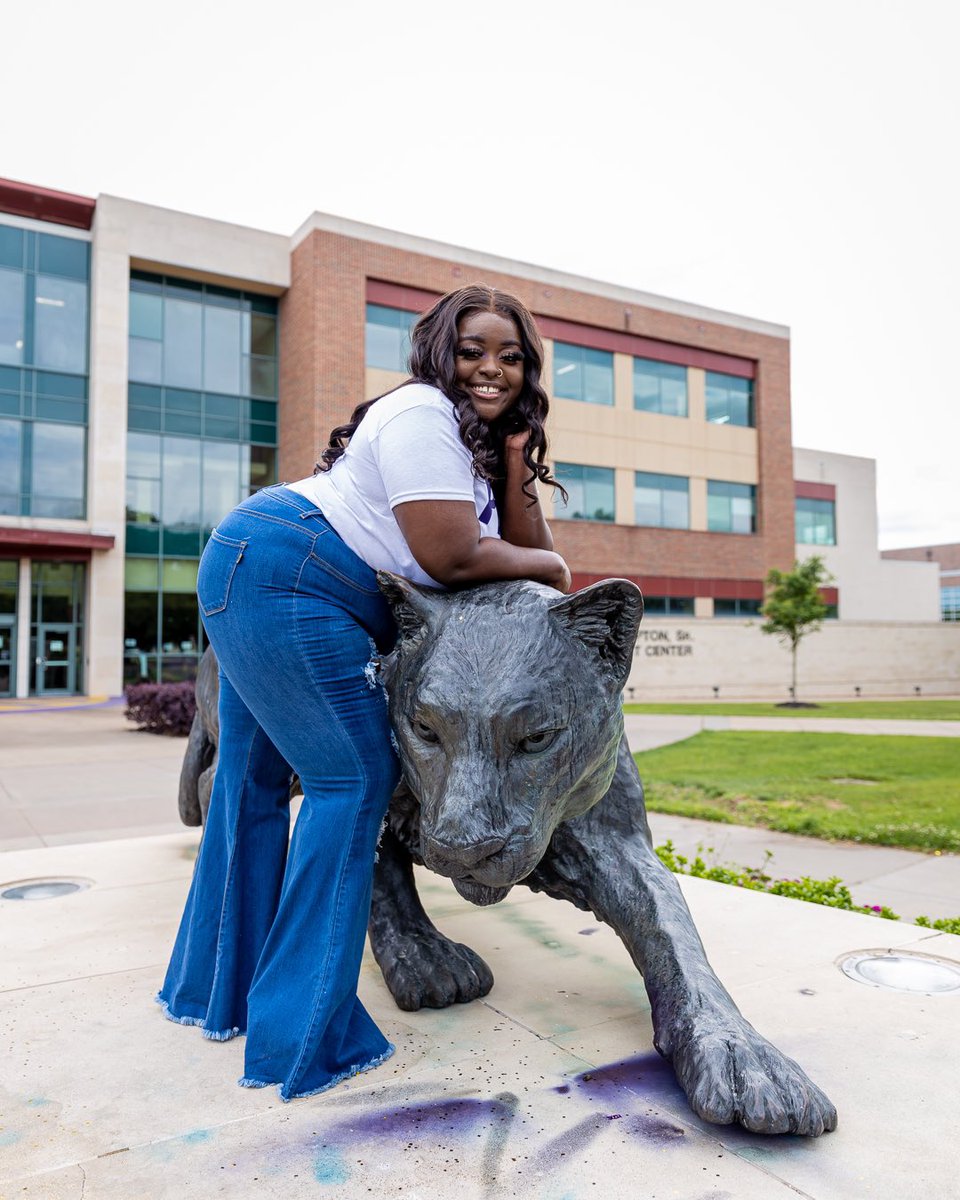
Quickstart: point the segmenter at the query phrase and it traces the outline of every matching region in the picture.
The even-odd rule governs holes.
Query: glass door
[[[16,684],[16,618],[0,615],[0,697],[10,697],[14,695]]]
[[[75,627],[71,625],[40,624],[37,631],[36,676],[36,695],[51,695],[72,694],[76,689]]]

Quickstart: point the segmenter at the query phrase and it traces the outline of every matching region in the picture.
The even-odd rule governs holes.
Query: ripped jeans
[[[204,624],[220,664],[219,759],[206,825],[184,914],[158,1001],[175,1022],[200,1025],[209,1039],[221,1040],[246,1032],[244,1087],[279,1085],[283,1100],[324,1090],[347,1076],[377,1065],[394,1051],[358,1000],[356,992],[370,903],[376,840],[400,768],[391,744],[385,697],[369,668],[373,646],[389,650],[397,631],[372,569],[349,549],[310,501],[282,485],[256,493],[228,515],[211,536],[199,566],[198,593]],[[305,797],[288,846],[290,769],[299,775]]]

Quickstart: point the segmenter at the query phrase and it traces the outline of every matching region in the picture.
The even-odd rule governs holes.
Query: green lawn
[[[927,850],[960,852],[960,740],[949,738],[834,734],[704,731],[687,740],[636,755],[650,810],[733,823],[745,824],[824,838],[845,839]]]
[[[705,700],[693,703],[626,703],[623,710],[627,713],[799,717],[804,718],[821,717],[947,720],[960,720],[960,700],[919,699],[884,700],[823,701],[814,708],[784,708],[772,703],[742,703]]]

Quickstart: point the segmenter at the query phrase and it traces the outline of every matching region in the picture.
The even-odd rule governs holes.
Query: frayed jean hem
[[[374,1069],[390,1058],[395,1052],[396,1048],[392,1043],[388,1043],[388,1047],[385,1052],[361,1066],[349,1068],[334,1077],[324,1084],[316,1088],[291,1095],[284,1095],[284,1084],[277,1084],[279,1097],[283,1102],[310,1097],[331,1089],[345,1080]],[[277,1082],[256,1079],[245,1076],[238,1080],[238,1086],[252,1088],[262,1088],[272,1086]]]
[[[164,1016],[172,1022],[182,1025],[200,1027],[203,1035],[206,1039],[216,1041],[227,1041],[246,1032],[236,1027],[223,1031],[209,1030],[205,1027],[205,1018],[186,1016],[178,1016],[172,1011],[168,1002],[158,993],[154,998],[155,1003],[161,1006]]]

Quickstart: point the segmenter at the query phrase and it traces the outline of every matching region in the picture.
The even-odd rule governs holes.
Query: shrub
[[[176,683],[143,683],[126,686],[124,693],[126,702],[125,717],[141,729],[153,733],[174,736],[185,736],[189,734],[196,709],[195,698],[195,684],[191,681]]]
[[[856,905],[848,889],[836,875],[826,880],[819,880],[806,876],[796,879],[774,880],[764,871],[773,855],[768,851],[762,868],[727,867],[707,864],[699,853],[692,861],[676,851],[670,840],[654,849],[659,858],[671,871],[749,889],[892,920],[900,920],[899,916],[886,905]],[[919,918],[916,923],[948,932],[960,932],[960,918],[946,918],[931,924],[927,918]]]
[[[915,922],[917,925],[939,931],[960,935],[960,917],[932,919],[925,916],[918,916]]]

